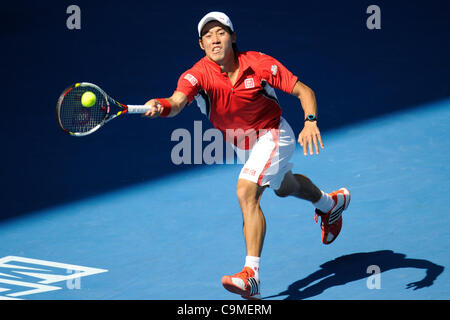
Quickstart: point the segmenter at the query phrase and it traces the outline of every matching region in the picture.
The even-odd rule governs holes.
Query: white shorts
[[[239,178],[254,182],[261,186],[269,186],[274,190],[278,190],[287,172],[292,169],[293,164],[289,161],[294,153],[296,142],[295,136],[292,129],[285,119],[281,118],[279,129],[272,129],[260,137],[250,150],[244,150],[235,148],[238,158],[244,165],[240,173]]]

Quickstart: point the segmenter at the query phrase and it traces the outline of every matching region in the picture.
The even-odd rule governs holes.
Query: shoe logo
[[[328,224],[332,224],[338,220],[341,215],[341,214],[343,211],[344,207],[342,205],[341,207],[330,215],[330,219]]]
[[[255,295],[259,293],[259,285],[256,279],[252,277],[250,277],[247,282],[247,284],[250,288],[250,296],[251,296]]]

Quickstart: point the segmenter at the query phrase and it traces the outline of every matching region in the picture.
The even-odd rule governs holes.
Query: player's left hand
[[[310,155],[313,155],[313,144],[316,154],[319,154],[319,144],[323,150],[324,147],[319,129],[316,121],[306,121],[303,129],[299,135],[298,141],[303,148],[304,155],[307,155],[307,151],[309,150]]]

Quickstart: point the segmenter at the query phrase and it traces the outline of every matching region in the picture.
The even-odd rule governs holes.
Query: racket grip
[[[148,112],[146,111],[150,110],[150,106],[148,105],[128,105],[128,113],[142,114],[143,113]]]

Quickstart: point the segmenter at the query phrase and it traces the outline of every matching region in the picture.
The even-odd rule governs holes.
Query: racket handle
[[[128,113],[136,113],[141,114],[147,112],[150,108],[150,106],[148,105],[128,105]]]

